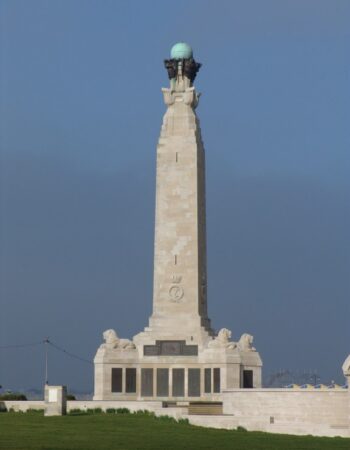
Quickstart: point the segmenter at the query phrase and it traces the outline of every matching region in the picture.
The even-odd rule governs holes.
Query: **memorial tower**
[[[104,332],[105,343],[100,346],[95,357],[95,400],[129,399],[140,400],[151,399],[188,401],[192,399],[219,400],[222,389],[233,387],[259,387],[261,383],[261,359],[252,345],[252,335],[244,334],[238,342],[231,341],[231,332],[225,328],[216,333],[211,327],[207,311],[206,230],[205,197],[205,156],[199,122],[195,112],[200,97],[192,85],[202,64],[195,61],[191,47],[184,43],[178,43],[171,49],[171,58],[164,61],[171,87],[162,89],[167,110],[164,117],[157,149],[156,204],[154,263],[153,311],[148,326],[131,340],[119,338],[113,328]]]
[[[199,122],[195,112],[200,97],[193,86],[193,82],[201,65],[193,59],[192,50],[188,45],[181,43],[173,47],[170,60],[164,61],[170,81],[170,88],[162,88],[166,108],[157,149],[156,212],[155,231],[153,313],[150,319],[150,329],[163,331],[167,329],[191,336],[202,328],[212,334],[207,313],[207,303],[206,286],[207,282],[206,265],[205,189],[205,157]]]

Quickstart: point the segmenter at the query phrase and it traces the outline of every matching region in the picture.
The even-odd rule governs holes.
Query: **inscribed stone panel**
[[[144,345],[144,356],[154,356],[158,355],[160,351],[160,347],[157,345]]]
[[[197,356],[198,354],[198,346],[196,345],[187,345],[183,346],[183,355],[190,356]]]
[[[112,375],[111,379],[112,379],[111,391],[113,392],[117,392],[121,393],[122,391],[122,368],[112,368]]]
[[[169,369],[165,368],[158,368],[157,371],[157,396],[168,396],[169,394]]]
[[[204,389],[205,393],[211,393],[211,368],[205,368],[204,377],[205,378],[204,383],[205,384]]]
[[[126,393],[136,393],[136,368],[126,368]]]
[[[188,371],[188,396],[192,397],[196,397],[200,396],[200,369],[198,368],[189,368]]]
[[[243,370],[243,388],[253,388],[253,370]]]
[[[215,393],[219,393],[221,388],[220,372],[220,368],[214,368],[213,371],[214,392]]]
[[[161,350],[160,354],[163,355],[181,355],[182,353],[182,348],[185,343],[184,341],[156,341],[160,343]]]
[[[179,368],[181,369],[173,369],[172,375],[173,373],[172,393],[174,397],[183,397],[184,395],[184,369]]]
[[[141,395],[144,396],[153,396],[153,369],[151,368],[144,368],[142,369],[141,370]]]

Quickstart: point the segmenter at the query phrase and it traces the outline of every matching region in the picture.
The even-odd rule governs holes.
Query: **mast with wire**
[[[47,385],[49,384],[48,381],[48,345],[50,342],[48,337],[47,336],[44,340],[45,348],[45,383],[43,384]]]

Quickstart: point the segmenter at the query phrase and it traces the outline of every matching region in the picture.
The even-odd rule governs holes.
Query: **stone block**
[[[47,416],[53,416],[64,415],[66,414],[67,396],[67,391],[66,386],[57,386],[45,385],[44,394],[44,400],[45,404],[44,415]]]

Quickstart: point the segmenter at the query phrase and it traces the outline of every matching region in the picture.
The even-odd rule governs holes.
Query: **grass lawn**
[[[136,414],[80,414],[57,417],[45,417],[40,413],[36,412],[28,413],[9,413],[0,413],[0,450],[9,450],[125,450],[129,449],[138,450],[177,450],[184,449],[192,450],[209,449],[222,450],[226,449],[245,450],[257,450],[262,449],[275,450],[344,449],[350,450],[350,439],[340,438],[333,438],[301,437],[285,435],[276,435],[257,432],[233,431],[211,429],[193,426],[185,423],[177,423],[166,418],[156,418],[150,415]]]

